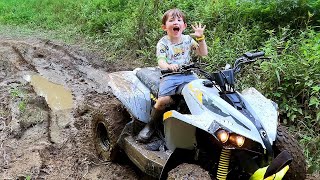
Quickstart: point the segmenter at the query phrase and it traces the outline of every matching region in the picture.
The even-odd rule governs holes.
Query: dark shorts
[[[178,74],[176,75],[172,75],[163,77],[160,81],[159,89],[159,93],[158,95],[159,97],[170,96],[177,94],[180,94],[183,87],[188,83],[196,79],[198,79],[196,75],[195,74],[187,75],[182,74]]]

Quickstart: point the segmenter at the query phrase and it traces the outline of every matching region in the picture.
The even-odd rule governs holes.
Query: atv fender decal
[[[194,88],[192,84],[190,83],[188,86],[188,87],[190,90],[194,95],[200,103],[201,104],[203,104],[203,92],[197,88]]]
[[[259,169],[251,176],[249,180],[282,180],[282,179],[288,170],[289,169],[289,165],[286,166],[278,172],[277,173],[270,176],[264,179],[264,174],[265,174],[268,167],[269,166],[265,167]]]
[[[154,101],[155,101],[156,103],[157,99],[154,95],[150,93],[150,98]]]
[[[164,113],[163,117],[163,121],[171,117],[172,117],[173,112],[172,111],[168,111]]]

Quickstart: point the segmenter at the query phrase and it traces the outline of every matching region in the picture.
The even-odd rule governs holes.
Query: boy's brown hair
[[[169,16],[172,15],[172,17],[176,18],[174,17],[182,18],[185,23],[186,23],[186,18],[184,13],[178,9],[176,8],[172,9],[171,9],[165,12],[162,18],[162,24],[165,25],[167,20],[168,20]]]

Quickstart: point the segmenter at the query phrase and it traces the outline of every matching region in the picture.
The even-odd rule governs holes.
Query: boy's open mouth
[[[181,29],[179,27],[175,27],[174,26],[173,31],[177,32]]]

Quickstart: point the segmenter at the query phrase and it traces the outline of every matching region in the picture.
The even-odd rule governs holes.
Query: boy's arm
[[[204,40],[198,41],[199,46],[196,50],[196,53],[200,56],[206,56],[208,53],[207,46],[205,40],[206,39],[202,39]]]
[[[196,50],[196,53],[200,56],[206,56],[208,53],[207,46],[205,41],[204,32],[206,25],[202,26],[200,22],[199,24],[194,25],[196,26],[191,25],[193,29],[195,32],[190,35],[197,37],[196,38],[196,39],[198,42],[199,46]]]
[[[168,69],[173,71],[177,71],[179,68],[180,67],[176,64],[168,64],[166,61],[165,57],[161,57],[159,58],[158,59],[158,64],[161,69]]]

